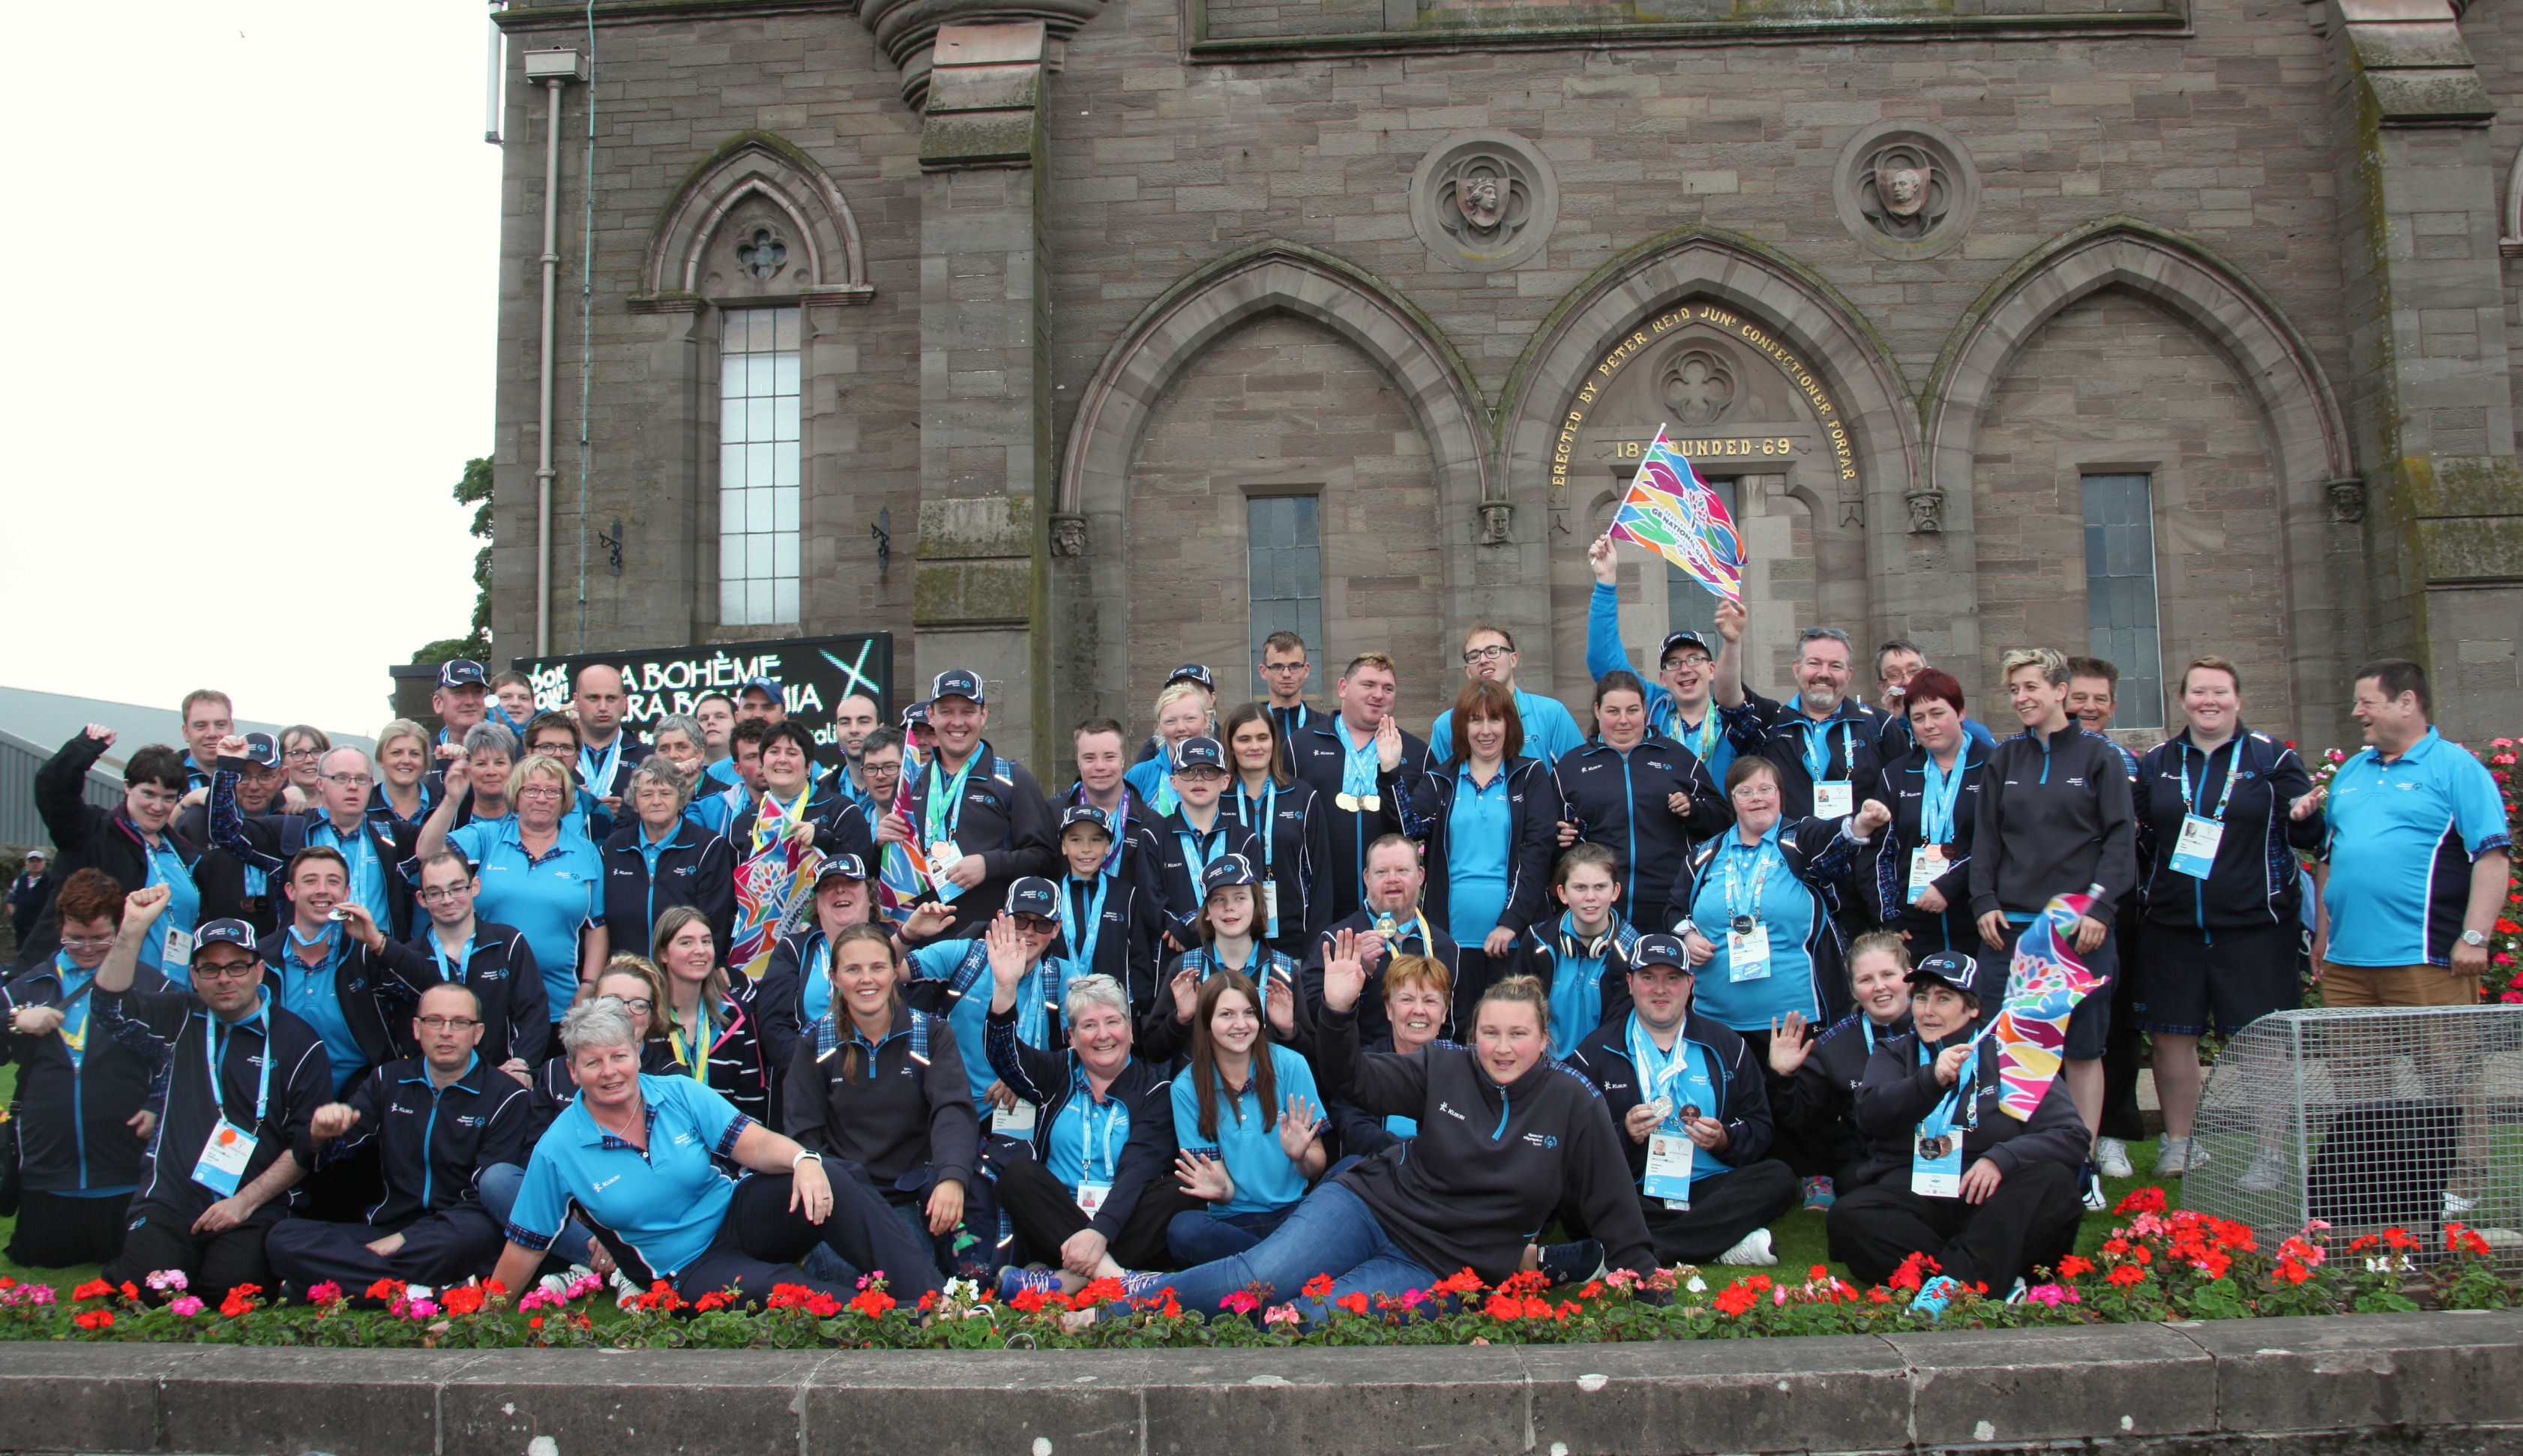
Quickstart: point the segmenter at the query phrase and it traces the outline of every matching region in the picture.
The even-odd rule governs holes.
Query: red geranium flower
[[[1302,1288],[1302,1293],[1307,1297],[1318,1300],[1327,1298],[1335,1287],[1335,1281],[1327,1274],[1319,1273],[1307,1281]]]
[[[2132,1286],[2145,1280],[2146,1274],[2142,1267],[2132,1264],[2124,1264],[2114,1267],[2107,1277],[2111,1284],[2124,1288]]]
[[[2166,1197],[2161,1187],[2149,1187],[2134,1190],[2120,1200],[2115,1210],[2115,1214],[2125,1215],[2146,1213],[2163,1214],[2167,1206]]]
[[[72,1292],[73,1301],[107,1297],[114,1292],[113,1285],[99,1279],[90,1281],[79,1286]]]
[[[880,1317],[896,1305],[897,1301],[881,1289],[871,1289],[862,1292],[848,1302],[848,1308],[871,1319]]]
[[[74,1322],[79,1328],[92,1331],[111,1327],[115,1322],[116,1316],[111,1310],[97,1309],[80,1313],[74,1316]]]
[[[1336,1307],[1346,1310],[1352,1314],[1363,1317],[1369,1312],[1369,1299],[1363,1291],[1356,1291],[1333,1301]]]
[[[2071,1254],[2061,1260],[2057,1270],[2058,1275],[2064,1279],[2073,1279],[2091,1272],[2094,1266],[2091,1261],[2079,1255]]]

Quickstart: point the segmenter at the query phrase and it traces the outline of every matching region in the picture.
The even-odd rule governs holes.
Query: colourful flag
[[[2002,1108],[2020,1121],[2027,1121],[2060,1071],[2068,1022],[2077,1004],[2103,984],[2088,972],[2073,945],[2073,928],[2094,903],[2091,896],[2076,894],[2055,897],[2018,940],[2001,1008],[1985,1034],[1998,1042]]]
[[[747,857],[735,870],[736,917],[727,964],[755,980],[764,973],[779,936],[797,924],[812,902],[813,887],[824,858],[820,850],[791,838],[787,831],[802,820],[810,793],[802,787],[785,812],[766,791],[760,802]]]
[[[915,842],[879,843],[879,904],[881,916],[897,927],[908,920],[917,902],[930,888],[931,878],[925,858]],[[889,813],[911,820],[914,811],[913,782],[917,772],[908,765],[898,776],[896,793]]]
[[[1698,478],[1688,460],[1670,447],[1661,425],[1609,527],[1609,535],[1652,550],[1691,576],[1713,593],[1739,606],[1741,598],[1741,574],[1746,558],[1738,532],[1719,495]]]

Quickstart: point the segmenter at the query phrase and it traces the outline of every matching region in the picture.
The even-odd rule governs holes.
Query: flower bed
[[[1641,1281],[1624,1273],[1555,1292],[1530,1273],[1490,1289],[1467,1270],[1399,1299],[1348,1295],[1310,1326],[1271,1290],[1238,1292],[1217,1311],[1185,1310],[1168,1291],[1126,1302],[1117,1281],[1099,1281],[1073,1297],[1028,1292],[1005,1304],[965,1281],[905,1307],[873,1278],[849,1300],[783,1285],[761,1310],[742,1308],[726,1292],[688,1302],[661,1284],[618,1313],[593,1279],[512,1300],[495,1283],[423,1293],[385,1280],[355,1300],[334,1285],[317,1286],[304,1304],[267,1300],[251,1285],[228,1292],[214,1310],[171,1273],[117,1288],[95,1280],[61,1297],[50,1286],[0,1281],[0,1339],[447,1348],[553,1347],[849,1348],[1156,1347],[1569,1343],[2069,1325],[2523,1306],[2523,1283],[2499,1275],[2478,1233],[2448,1223],[2440,1250],[2394,1229],[2332,1247],[2327,1226],[2315,1222],[2272,1250],[2260,1249],[2248,1226],[2191,1211],[2168,1211],[2161,1189],[2140,1189],[2119,1203],[2120,1224],[2092,1259],[2071,1255],[2013,1304],[1965,1290],[1936,1320],[1911,1310],[1912,1294],[1935,1268],[1917,1256],[1887,1285],[1862,1290],[1815,1265],[1800,1283],[1753,1273],[1720,1286],[1687,1266]],[[1332,1283],[1318,1278],[1298,1297],[1327,1296]],[[1071,1315],[1091,1308],[1105,1317],[1076,1330]]]

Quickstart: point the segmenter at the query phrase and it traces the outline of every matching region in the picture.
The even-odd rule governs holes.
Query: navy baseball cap
[[[775,679],[759,676],[747,680],[739,689],[738,697],[747,692],[761,692],[775,704],[785,704],[785,693],[781,682]]]
[[[1059,893],[1049,880],[1038,876],[1023,876],[1011,883],[1004,909],[1011,916],[1031,916],[1055,920],[1059,918]]]
[[[925,700],[906,705],[901,717],[901,725],[906,733],[914,727],[926,727],[928,723],[928,702]]]
[[[1627,957],[1633,968],[1642,968],[1648,965],[1668,965],[1696,974],[1680,937],[1663,933],[1652,933],[1639,936]]]
[[[1923,958],[1904,978],[1909,985],[1941,984],[1977,1000],[1978,994],[1974,983],[1978,968],[1973,958],[1960,952],[1940,951]]]
[[[1181,773],[1194,768],[1206,767],[1224,771],[1223,748],[1215,739],[1206,736],[1195,736],[1177,744],[1173,754],[1172,772]]]
[[[1115,837],[1110,819],[1103,811],[1093,805],[1082,803],[1067,807],[1062,816],[1059,828],[1061,835],[1071,825],[1088,824],[1098,830],[1109,840]]]
[[[1203,873],[1201,882],[1204,899],[1222,888],[1240,885],[1259,885],[1260,878],[1250,859],[1242,854],[1226,854],[1214,861]]]
[[[263,732],[252,732],[244,735],[246,747],[242,757],[264,769],[277,769],[282,767],[283,759],[282,751],[274,735]]]
[[[1165,685],[1169,686],[1178,681],[1190,681],[1213,693],[1215,689],[1214,676],[1207,666],[1196,663],[1189,663],[1178,667],[1169,675]]]
[[[1673,633],[1665,637],[1658,653],[1657,660],[1659,666],[1677,650],[1686,646],[1694,647],[1713,658],[1718,654],[1701,635],[1693,632],[1685,631]]]
[[[982,681],[977,674],[966,669],[952,668],[938,674],[932,681],[930,703],[949,696],[966,698],[977,705],[986,704]]]
[[[469,685],[474,686],[487,686],[487,675],[483,665],[475,660],[457,658],[443,662],[438,678],[438,687],[446,688]]]
[[[207,948],[215,945],[225,945],[240,948],[260,959],[256,930],[247,920],[232,917],[215,919],[198,928],[192,953],[193,959],[198,959]]]
[[[826,878],[840,877],[861,881],[869,880],[871,876],[864,862],[855,854],[842,853],[826,857],[818,870],[816,881],[818,887]]]

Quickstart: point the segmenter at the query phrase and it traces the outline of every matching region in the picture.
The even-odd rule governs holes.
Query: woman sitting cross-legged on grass
[[[1473,1047],[1437,1043],[1406,1055],[1362,1053],[1356,1010],[1367,979],[1354,932],[1338,933],[1326,957],[1316,1068],[1323,1092],[1352,1102],[1370,1114],[1415,1117],[1417,1136],[1322,1182],[1258,1246],[1165,1278],[1186,1309],[1214,1310],[1229,1296],[1259,1285],[1310,1319],[1325,1318],[1331,1302],[1351,1294],[1400,1297],[1465,1267],[1492,1285],[1518,1273],[1528,1240],[1565,1199],[1582,1211],[1612,1266],[1649,1275],[1656,1266],[1616,1127],[1601,1098],[1580,1075],[1548,1058],[1548,1000],[1536,979],[1514,975],[1487,988],[1473,1010]],[[1299,1291],[1319,1275],[1333,1286],[1320,1299],[1299,1299]]]

